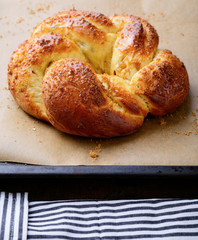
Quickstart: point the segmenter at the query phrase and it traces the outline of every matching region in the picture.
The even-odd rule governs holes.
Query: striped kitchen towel
[[[47,239],[51,240],[68,239],[93,239],[98,240],[115,239],[136,239],[140,240],[161,239],[183,240],[198,239],[198,199],[152,199],[101,201],[92,200],[52,201],[28,202],[27,193],[23,194],[18,193],[16,194],[1,193],[0,198],[0,240],[20,240]]]
[[[0,240],[26,240],[27,238],[27,233],[28,213],[28,194],[26,193],[10,193],[0,192]]]
[[[127,200],[105,201],[63,201],[41,202],[30,202],[29,205],[28,230],[28,240],[39,239],[93,239],[97,240],[116,239],[162,239],[194,239],[198,240],[198,200],[150,199],[146,199],[144,200]]]

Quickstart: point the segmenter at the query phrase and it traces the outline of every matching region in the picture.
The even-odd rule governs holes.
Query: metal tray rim
[[[60,177],[114,177],[118,176],[125,177],[139,177],[148,176],[152,177],[169,176],[169,177],[173,176],[194,177],[198,177],[198,166],[130,166],[123,165],[119,166],[75,166],[48,166],[28,165],[12,163],[0,163],[0,177],[55,177],[53,176]]]

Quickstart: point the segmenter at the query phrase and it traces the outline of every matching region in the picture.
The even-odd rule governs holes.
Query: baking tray
[[[198,32],[193,30],[198,26],[197,18],[198,6],[194,0],[169,0],[165,1],[151,0],[125,0],[121,1],[117,0],[76,0],[70,1],[52,0],[26,0],[0,0],[0,18],[1,28],[0,39],[1,47],[0,70],[1,74],[0,89],[0,161],[27,163],[36,165],[10,164],[0,164],[0,175],[8,177],[27,176],[33,177],[46,176],[120,176],[193,176],[197,174],[198,158],[197,140],[198,134],[197,124],[198,114],[198,90],[197,77],[198,51],[197,44]],[[88,10],[101,12],[107,15],[118,14],[134,14],[146,19],[156,28],[160,37],[160,43],[159,48],[171,50],[184,62],[189,73],[190,83],[190,93],[185,103],[174,113],[161,119],[148,117],[140,131],[130,136],[119,138],[115,138],[97,142],[91,139],[69,136],[59,132],[48,124],[35,120],[23,112],[14,101],[7,87],[7,66],[11,55],[18,45],[28,38],[34,26],[46,18],[60,11],[66,11],[72,8],[80,10]],[[96,160],[90,159],[89,150],[94,150],[101,143],[101,152]],[[47,165],[41,167],[37,165]]]
[[[0,178],[47,178],[51,177],[62,178],[66,178],[89,177],[94,178],[103,177],[101,178],[108,177],[106,178],[129,177],[142,178],[147,177],[152,178],[175,177],[183,177],[194,178],[198,177],[198,166],[43,166],[27,165],[15,163],[0,163]]]

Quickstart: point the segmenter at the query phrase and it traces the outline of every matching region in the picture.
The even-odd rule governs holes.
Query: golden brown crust
[[[23,110],[37,118],[47,121],[47,117],[43,105],[43,101],[42,99],[41,88],[44,74],[47,68],[52,62],[61,58],[70,57],[78,57],[85,61],[84,57],[77,46],[72,42],[63,36],[52,33],[50,33],[39,38],[31,38],[27,40],[22,44],[18,48],[13,54],[10,62],[8,66],[8,82],[10,90],[13,96],[18,103],[23,109]]]
[[[116,38],[117,34],[115,34],[116,28],[110,19],[101,14],[95,14],[91,12],[75,11],[66,12],[60,13],[45,20],[36,27],[30,37],[41,36],[47,33],[52,32],[59,34],[66,37],[74,42],[78,45],[83,53],[91,64],[95,69],[97,73],[109,72],[111,56],[112,54],[112,48]]]
[[[56,18],[58,18],[60,16],[69,16],[71,18],[77,18],[84,17],[84,18],[92,21],[106,27],[112,27],[113,25],[112,21],[108,17],[103,14],[94,12],[87,11],[83,11],[71,10],[67,12],[62,12],[57,15],[53,16]],[[53,19],[53,18],[54,17],[50,18]]]
[[[166,114],[172,112],[182,104],[186,97],[188,93],[189,89],[189,82],[188,75],[186,69],[184,65],[177,57],[173,55],[171,51],[167,50],[160,50],[156,55],[152,63],[151,63],[142,69],[136,74],[132,80],[132,86],[136,85],[135,86],[135,94],[137,94],[144,97],[148,104],[151,114],[157,116],[161,116]]]
[[[129,112],[135,116],[132,117],[126,110],[126,112],[121,109],[114,107],[114,101],[108,97],[108,92],[102,85],[100,81],[98,81],[97,76],[90,65],[80,61],[77,59],[67,60],[69,59],[64,59],[58,61],[51,66],[44,79],[43,84],[43,97],[49,120],[56,128],[64,132],[76,135],[98,137],[110,137],[130,134],[138,129],[142,124],[144,117],[142,117],[142,110],[137,100],[126,92],[125,95],[123,88],[117,97],[121,98],[123,105],[128,106]],[[128,96],[128,102],[124,97]]]
[[[105,40],[106,34],[98,29],[84,18],[77,18],[65,15],[61,16],[56,16],[58,17],[51,18],[47,21],[44,23],[50,26],[51,25],[57,25],[61,23],[62,24],[66,24],[68,31],[71,31],[75,29],[76,33],[78,33],[79,36],[83,36],[87,38],[88,41],[89,39],[94,40],[92,41],[103,43]]]
[[[113,17],[112,16],[112,20],[118,28],[119,30],[118,36],[114,46],[111,65],[111,74],[119,76],[123,78],[129,79],[139,70],[144,66],[150,63],[154,56],[157,49],[159,40],[158,35],[156,31],[149,23],[144,20],[134,16],[128,15],[121,16],[117,15]],[[119,27],[122,26],[122,28]]]
[[[117,42],[117,43],[119,50],[125,52],[123,53],[127,53],[129,52],[133,54],[136,52],[141,51],[141,54],[149,55],[153,50],[157,48],[159,42],[159,38],[157,33],[153,26],[146,21],[138,17],[130,15],[116,15],[112,17],[112,21],[114,22],[119,21],[119,26],[123,24],[123,28],[119,29],[121,30],[120,38]]]
[[[112,76],[105,74],[101,75],[98,75],[98,80],[103,84],[105,84],[105,89],[106,91],[104,92],[107,98],[110,98],[114,103],[118,104],[121,109],[122,107],[122,111],[124,111],[129,113],[134,116],[132,117],[139,116],[137,117],[142,116],[145,118],[148,113],[148,108],[144,101],[141,100],[137,95],[133,94],[130,88],[130,85],[123,81],[123,79],[115,76]]]
[[[48,18],[41,23],[37,26],[35,28],[31,36],[37,35],[37,36],[41,34],[47,30],[47,27],[51,33],[51,31],[61,31],[62,29],[62,33],[63,35],[66,28],[67,35],[71,35],[74,30],[78,35],[84,38],[86,38],[89,42],[90,40],[92,41],[100,43],[104,43],[106,37],[106,33],[104,32],[112,32],[114,27],[112,21],[107,17],[102,14],[93,12],[85,11],[71,11],[67,12],[63,12]],[[99,29],[101,28],[102,30]]]
[[[172,112],[181,105],[185,99],[189,89],[188,74],[182,62],[168,50],[157,50],[159,39],[156,30],[146,21],[138,17],[130,15],[115,15],[110,18],[102,14],[86,11],[69,11],[60,13],[46,19],[35,28],[29,39],[19,46],[13,54],[8,67],[8,81],[11,93],[23,110],[35,117],[49,122],[56,128],[64,132],[71,134],[90,137],[109,137],[126,135],[135,132],[142,126],[144,119],[149,112],[154,115],[159,116]]]

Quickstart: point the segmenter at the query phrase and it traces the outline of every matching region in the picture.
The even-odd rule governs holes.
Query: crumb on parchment
[[[29,14],[34,15],[35,13],[35,11],[33,9],[29,8],[27,8],[29,12]]]
[[[187,136],[189,136],[193,134],[196,135],[198,135],[198,121],[197,114],[196,114],[198,111],[198,109],[196,109],[192,111],[190,115],[191,115],[191,119],[193,119],[189,122],[188,122],[190,126],[190,128],[186,129],[187,130],[181,132],[179,131],[175,131],[175,134],[181,134]],[[187,117],[185,116],[180,116],[180,119],[185,119],[186,121]]]
[[[44,11],[44,8],[42,7],[38,7],[37,10],[38,12],[43,11]]]
[[[160,118],[160,126],[162,126],[166,125],[166,121],[162,118]]]
[[[165,16],[164,12],[160,12],[160,14],[162,17],[166,17]]]
[[[50,5],[49,4],[46,6],[46,10],[49,10],[50,9]]]
[[[188,136],[192,133],[192,132],[193,131],[187,131],[182,134]]]
[[[95,160],[99,157],[99,153],[101,152],[101,144],[98,144],[95,148],[94,150],[90,150],[89,152],[89,156]]]
[[[16,23],[18,24],[24,21],[24,18],[20,17],[17,21]]]
[[[195,111],[192,111],[192,116],[196,117],[196,115]]]

